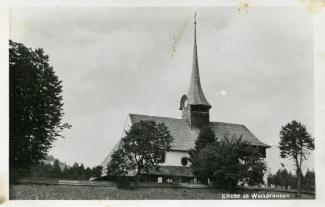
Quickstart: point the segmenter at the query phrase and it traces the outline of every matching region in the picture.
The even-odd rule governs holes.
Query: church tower
[[[188,121],[190,128],[200,128],[205,125],[209,125],[209,111],[211,107],[204,95],[203,91],[201,87],[199,71],[198,58],[197,51],[196,28],[196,14],[195,12],[194,21],[194,39],[193,54],[192,73],[191,77],[190,86],[187,95],[183,95],[180,102],[180,110],[182,110],[182,118]]]

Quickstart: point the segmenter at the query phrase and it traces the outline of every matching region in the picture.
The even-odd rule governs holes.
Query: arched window
[[[187,102],[187,97],[188,96],[184,95],[181,97],[180,104],[180,110],[183,110],[181,109],[186,108],[188,103]]]

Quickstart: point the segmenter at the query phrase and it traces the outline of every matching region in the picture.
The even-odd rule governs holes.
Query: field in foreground
[[[82,186],[49,185],[14,185],[10,187],[10,199],[15,200],[38,200],[36,199],[45,200],[125,200],[158,199],[227,199],[225,197],[227,192],[214,189],[197,189],[175,188],[140,188],[133,190],[116,189],[115,187]],[[253,199],[252,196],[273,196],[280,195],[287,199],[295,199],[295,195],[293,193],[289,193],[258,191],[239,191],[230,195],[235,196],[241,196],[238,198],[243,199],[244,194],[248,194],[250,196],[246,199]],[[305,199],[314,199],[316,196],[304,194],[302,198]],[[259,199],[267,199],[262,197]]]

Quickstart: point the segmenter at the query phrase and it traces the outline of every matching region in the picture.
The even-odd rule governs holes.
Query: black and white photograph
[[[8,114],[9,118],[8,163],[9,200],[314,200],[318,197],[315,180],[322,179],[315,165],[318,136],[315,129],[315,30],[314,17],[306,7],[255,7],[245,0],[235,6],[115,7],[13,7],[9,9],[8,72]]]

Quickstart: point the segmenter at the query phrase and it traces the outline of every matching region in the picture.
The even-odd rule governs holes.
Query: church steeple
[[[211,106],[205,97],[201,86],[199,70],[197,50],[196,27],[196,14],[195,12],[194,21],[194,39],[193,54],[192,73],[191,77],[190,86],[187,95],[183,95],[181,99],[180,108],[182,111],[182,118],[188,121],[191,128],[199,128],[205,125],[209,124],[209,110]]]
[[[201,87],[199,69],[198,61],[197,48],[196,29],[196,14],[195,12],[194,21],[194,38],[193,53],[192,72],[190,86],[187,94],[188,104],[195,105],[203,105],[207,106],[211,108],[211,106],[208,102],[204,95],[203,91]]]

